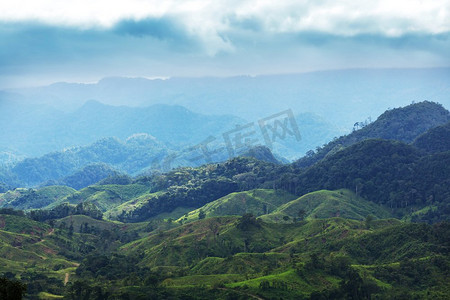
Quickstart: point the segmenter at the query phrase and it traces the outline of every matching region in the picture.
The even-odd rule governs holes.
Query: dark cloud
[[[76,63],[87,64],[101,61],[114,65],[116,61],[127,60],[132,61],[138,58],[156,58],[163,59],[172,54],[189,53],[198,49],[198,42],[194,39],[189,37],[184,30],[168,20],[147,19],[140,21],[122,21],[111,29],[95,28],[84,30],[71,27],[52,26],[44,24],[30,22],[0,24],[0,72],[17,72],[39,66],[51,68],[56,65]]]
[[[123,20],[119,22],[113,27],[112,31],[119,34],[124,35],[129,35],[139,37],[153,37],[162,40],[174,40],[178,41],[183,40],[187,40],[188,35],[183,28],[174,20],[170,18],[147,18],[140,20]]]
[[[352,36],[342,36],[324,32],[310,31],[279,33],[267,32],[256,18],[240,18],[228,15],[228,27],[215,34],[234,47],[232,51],[222,51],[212,56],[207,50],[209,41],[207,36],[194,36],[173,18],[149,18],[141,20],[124,20],[109,28],[99,28],[81,29],[74,27],[54,26],[33,22],[11,23],[0,23],[0,77],[5,78],[9,76],[53,76],[58,78],[67,74],[82,74],[78,77],[120,75],[161,76],[190,76],[247,74],[291,72],[318,69],[377,66],[411,67],[450,66],[450,33],[432,34],[411,33],[392,38],[381,34],[360,34]]]

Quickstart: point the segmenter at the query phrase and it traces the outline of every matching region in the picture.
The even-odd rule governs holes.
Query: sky
[[[73,1],[51,0],[0,0],[0,89],[24,86],[33,86],[62,81],[77,82],[95,82],[104,77],[111,76],[143,77],[152,78],[181,76],[185,77],[222,76],[297,73],[321,70],[359,68],[414,68],[450,66],[450,0],[374,0],[370,1],[338,0],[267,0],[201,0],[81,0]]]

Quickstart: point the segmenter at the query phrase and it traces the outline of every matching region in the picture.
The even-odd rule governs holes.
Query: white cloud
[[[334,35],[351,36],[362,34],[378,34],[386,36],[395,37],[410,33],[436,34],[450,32],[450,0],[394,0],[361,1],[347,0],[342,1],[330,0],[278,0],[231,0],[225,1],[213,0],[92,0],[62,1],[58,0],[16,0],[0,2],[0,21],[37,21],[53,25],[74,26],[86,29],[96,27],[108,28],[124,19],[136,19],[167,17],[174,18],[185,28],[188,33],[204,42],[206,52],[212,55],[220,51],[232,52],[235,48],[227,38],[227,33],[242,29],[233,27],[228,21],[230,17],[239,20],[252,19],[260,24],[260,30],[270,34],[291,33],[307,31],[317,31]]]
[[[417,0],[376,0],[372,1],[338,0],[226,0],[79,0],[75,1],[59,0],[0,0],[0,83],[16,74],[28,74],[32,78],[44,70],[56,78],[63,76],[77,76],[91,78],[113,75],[148,76],[189,76],[253,74],[293,72],[334,68],[371,67],[408,67],[449,66],[450,58],[448,51],[450,42],[450,0],[423,1]]]
[[[98,26],[108,27],[125,18],[141,19],[147,17],[176,16],[194,33],[207,35],[214,31],[219,32],[227,28],[226,17],[232,14],[239,18],[256,18],[264,25],[265,29],[275,32],[286,32],[302,30],[317,30],[342,34],[355,34],[376,31],[395,35],[413,31],[422,31],[428,33],[440,33],[450,31],[450,0],[395,0],[359,1],[349,0],[339,1],[333,0],[313,1],[291,0],[243,0],[239,1],[201,0],[87,0],[70,1],[52,0],[16,0],[0,2],[0,20],[9,21],[39,20],[45,23],[87,27]]]

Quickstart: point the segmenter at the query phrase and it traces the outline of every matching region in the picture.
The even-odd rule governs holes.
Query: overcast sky
[[[90,82],[108,76],[154,77],[251,75],[301,72],[331,69],[377,67],[435,67],[450,66],[450,0],[400,0],[346,1],[330,0],[297,1],[215,0],[210,1],[172,0],[88,0],[67,1],[54,0],[6,0],[0,2],[0,88],[51,83],[57,81]]]

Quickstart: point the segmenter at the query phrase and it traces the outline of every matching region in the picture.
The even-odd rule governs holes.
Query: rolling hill
[[[431,153],[444,152],[449,151],[450,147],[450,122],[443,125],[433,128],[421,135],[414,140],[413,145],[414,146],[427,152],[427,153]]]
[[[200,218],[200,213],[202,218],[208,217],[229,216],[241,216],[247,213],[250,213],[255,216],[258,216],[270,213],[277,209],[281,205],[286,203],[295,198],[295,196],[284,191],[277,191],[266,189],[258,189],[248,191],[232,193],[226,196],[211,202],[201,207],[186,214],[177,220],[180,222],[191,222]]]
[[[34,209],[43,208],[59,201],[67,196],[72,194],[76,191],[72,188],[65,186],[49,186],[38,189],[31,189],[21,188],[6,192],[7,193],[0,194],[0,207],[9,207],[22,210],[29,209]]]
[[[398,108],[389,110],[380,115],[373,123],[365,124],[355,123],[356,130],[349,134],[333,140],[323,146],[318,148],[315,153],[313,152],[293,163],[299,167],[308,167],[321,160],[327,156],[332,154],[356,143],[369,139],[383,139],[401,141],[405,143],[411,143],[422,134],[433,128],[447,123],[450,119],[450,113],[441,104],[425,101]]]
[[[291,222],[297,219],[323,219],[335,217],[340,217],[350,219],[364,220],[367,216],[372,215],[377,218],[382,219],[386,219],[392,217],[391,213],[385,208],[364,199],[352,192],[345,189],[333,191],[322,190],[310,193],[277,207],[272,213],[262,216],[262,220],[276,222]]]

